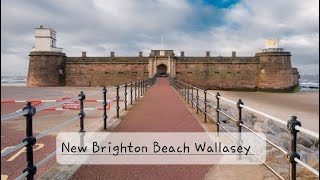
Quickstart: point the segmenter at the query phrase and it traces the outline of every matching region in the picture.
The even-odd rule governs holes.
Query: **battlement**
[[[69,57],[60,51],[56,51],[50,48],[56,48],[55,45],[51,47],[47,43],[55,43],[56,38],[55,31],[48,28],[36,28],[36,46],[29,56],[28,86],[98,86],[115,85],[115,83],[122,83],[167,74],[197,86],[209,89],[235,89],[258,90],[289,90],[294,88],[299,85],[299,72],[291,67],[291,53],[279,47],[279,41],[272,39],[267,41],[265,49],[259,51],[253,56],[237,56],[236,51],[232,51],[228,57],[222,56],[211,55],[210,51],[206,51],[202,56],[186,56],[184,51],[181,51],[180,56],[175,55],[174,50],[151,50],[149,56],[144,56],[141,51],[135,56],[119,56],[112,50],[109,56],[101,56],[97,57],[89,55],[85,52],[81,52],[81,56],[77,57]],[[39,43],[42,38],[46,39],[45,43]]]

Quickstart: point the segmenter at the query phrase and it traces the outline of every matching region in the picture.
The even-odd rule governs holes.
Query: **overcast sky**
[[[152,49],[161,49],[161,36],[164,36],[164,49],[173,49],[176,55],[180,55],[180,51],[185,51],[185,56],[205,56],[205,51],[211,51],[211,56],[230,56],[232,51],[237,51],[237,56],[253,56],[259,48],[263,48],[265,39],[270,38],[280,38],[280,46],[291,52],[293,66],[298,68],[300,74],[319,74],[319,0],[217,0],[86,0],[1,0],[1,75],[26,75],[28,67],[28,55],[34,44],[34,28],[41,25],[54,29],[57,33],[57,46],[62,47],[67,56],[80,56],[82,51],[86,51],[88,56],[109,56],[110,51],[115,51],[115,56],[137,56],[140,50],[146,57]]]

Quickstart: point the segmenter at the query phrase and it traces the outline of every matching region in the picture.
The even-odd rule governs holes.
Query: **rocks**
[[[277,134],[278,137],[287,141],[290,142],[291,139],[289,134],[286,132],[281,132]]]
[[[319,150],[311,153],[306,153],[306,158],[307,156],[306,160],[306,163],[310,164],[311,163],[315,161],[318,161],[319,159]]]
[[[287,132],[287,130],[283,127],[281,127],[281,125],[276,124],[275,121],[271,120],[267,120],[262,124],[265,126],[263,126],[268,132],[268,130],[272,132],[272,134],[277,134],[283,132]]]
[[[221,113],[220,112],[219,119],[220,121],[226,123],[228,123],[230,119],[229,117]],[[227,114],[227,113],[226,112],[226,114]]]
[[[291,135],[286,126],[263,116],[254,114],[248,111],[243,111],[242,118],[244,125],[257,132],[264,133],[267,139],[284,150],[290,152]],[[297,139],[297,152],[300,156],[300,159],[304,162],[309,164],[319,159],[319,140],[311,137],[303,133],[299,132]],[[266,150],[267,152],[267,159],[276,171],[281,174],[287,174],[288,168],[288,161],[285,154],[281,151],[268,143],[267,144]],[[230,132],[238,132],[238,128],[235,122],[234,122],[227,116],[221,113],[220,114],[220,121],[225,123],[221,124]],[[221,107],[221,111],[227,114],[236,119],[237,119],[238,115],[238,111],[236,107],[235,107],[225,105]],[[209,113],[213,114],[213,117],[216,117],[216,113],[214,109]],[[248,132],[245,128],[241,128],[243,132]],[[223,133],[225,131],[221,128],[220,128]]]
[[[319,147],[315,146],[311,146],[310,149],[314,151],[319,151]]]
[[[282,142],[287,142],[282,140],[284,139],[278,138],[279,137],[271,134],[266,134],[266,136],[267,140],[268,140],[279,146],[284,147],[282,148],[286,148],[287,147],[282,145],[287,145]]]
[[[238,132],[238,128],[233,126],[223,126],[230,132]]]
[[[288,151],[289,151],[290,147],[290,145],[289,141],[284,140],[284,141],[281,142],[281,147],[282,147]]]
[[[253,127],[254,130],[258,132],[263,132],[262,125],[262,123],[260,122],[256,122]]]
[[[301,151],[307,152],[310,153],[314,152],[310,149],[300,144],[297,144],[297,150],[298,152]]]
[[[251,113],[250,115],[251,119],[254,119],[258,117],[256,115]]]
[[[297,143],[309,148],[314,144],[310,138],[303,135],[299,134],[297,138]]]

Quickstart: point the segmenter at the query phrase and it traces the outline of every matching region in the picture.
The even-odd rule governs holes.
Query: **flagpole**
[[[163,34],[162,37],[162,41],[161,48],[163,51]]]

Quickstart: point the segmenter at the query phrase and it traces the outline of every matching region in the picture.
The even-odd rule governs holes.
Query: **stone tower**
[[[66,57],[65,53],[62,53],[62,48],[56,47],[56,33],[54,30],[40,26],[40,28],[35,28],[35,45],[29,55],[29,66],[27,84],[28,87],[48,87],[61,86],[65,85],[64,64]]]
[[[276,39],[268,39],[265,44],[265,48],[259,51],[256,55],[260,62],[258,71],[258,89],[263,90],[289,90],[299,85],[297,81],[299,74],[292,68],[291,61],[291,56],[290,52],[286,52],[283,48],[279,48],[279,41]]]

